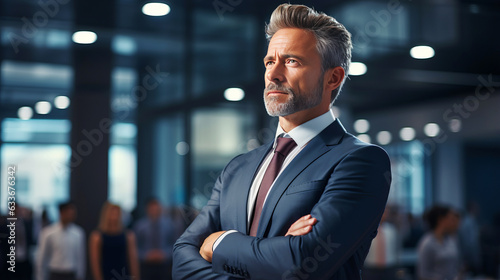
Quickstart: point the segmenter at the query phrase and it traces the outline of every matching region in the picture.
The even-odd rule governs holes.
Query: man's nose
[[[272,65],[272,67],[267,70],[266,77],[269,81],[276,83],[279,83],[277,84],[284,82],[285,78],[284,73],[284,66],[277,62],[276,63]]]

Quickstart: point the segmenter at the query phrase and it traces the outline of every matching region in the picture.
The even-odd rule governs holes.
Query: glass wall
[[[16,180],[16,200],[20,205],[39,212],[46,208],[52,221],[57,218],[57,205],[69,198],[69,160],[71,153],[70,147],[66,144],[71,125],[68,120],[31,120],[5,119],[2,124],[1,167],[6,170],[8,165],[17,165]],[[0,197],[6,197],[7,187],[6,172],[2,172]],[[0,199],[0,213],[5,214],[7,199]]]

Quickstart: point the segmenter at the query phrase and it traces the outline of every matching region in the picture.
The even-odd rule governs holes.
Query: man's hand
[[[304,235],[312,231],[312,227],[317,223],[317,219],[313,217],[309,214],[302,217],[292,224],[289,229],[285,236],[291,235],[293,236],[297,236]]]
[[[285,236],[291,235],[296,236],[304,235],[312,231],[312,227],[317,223],[317,219],[308,214],[302,217],[292,224],[289,229]],[[204,241],[201,247],[199,252],[202,257],[208,262],[212,262],[213,249],[212,251],[214,242],[226,231],[220,231],[210,234]]]
[[[211,263],[212,261],[213,250],[212,250],[214,242],[226,231],[221,231],[210,234],[206,239],[205,239],[201,247],[199,252],[202,257],[207,261]]]

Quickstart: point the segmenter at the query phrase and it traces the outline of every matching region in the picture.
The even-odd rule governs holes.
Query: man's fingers
[[[284,236],[292,235],[294,236],[307,234],[308,233],[312,230],[312,226],[317,223],[317,219],[312,217],[310,214],[304,216],[299,219],[294,223],[291,225],[286,235]]]

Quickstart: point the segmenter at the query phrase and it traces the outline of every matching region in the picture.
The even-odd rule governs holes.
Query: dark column
[[[137,99],[137,127],[138,131],[137,136],[137,187],[137,201],[136,210],[137,217],[145,216],[145,203],[148,198],[155,196],[154,172],[158,168],[154,166],[155,157],[159,156],[155,152],[155,143],[153,138],[154,132],[154,120],[149,113],[151,106],[149,98],[157,93],[158,87],[146,87],[140,83],[152,75],[146,69],[155,69],[155,65],[159,63],[157,59],[141,56],[136,68],[138,72],[138,86],[142,86],[145,91],[133,96]]]
[[[184,57],[184,62],[185,66],[184,75],[185,103],[190,101],[192,94],[193,58],[194,54],[193,45],[193,32],[194,34],[193,16],[195,7],[192,0],[187,0],[185,3],[185,17],[184,22],[185,26],[184,41],[185,48]],[[190,152],[185,156],[184,163],[184,179],[186,195],[184,205],[191,205],[191,199],[193,187],[191,177],[193,173],[192,166],[192,150],[190,147]],[[184,116],[184,141],[192,145],[192,137],[191,128],[192,130],[191,117],[193,112],[191,108],[183,112]]]
[[[71,142],[72,155],[70,161],[71,172],[70,189],[70,196],[78,208],[78,214],[77,223],[83,227],[87,234],[97,226],[101,207],[108,196],[108,169],[109,137],[111,126],[111,112],[110,107],[112,59],[113,55],[110,49],[110,37],[105,36],[103,30],[110,31],[114,23],[113,15],[115,6],[113,1],[80,0],[75,2],[74,8],[75,16],[75,31],[82,30],[90,30],[96,32],[98,36],[96,43],[89,45],[82,45],[74,44],[73,51],[74,86],[72,99],[71,112],[72,129],[71,134]]]

